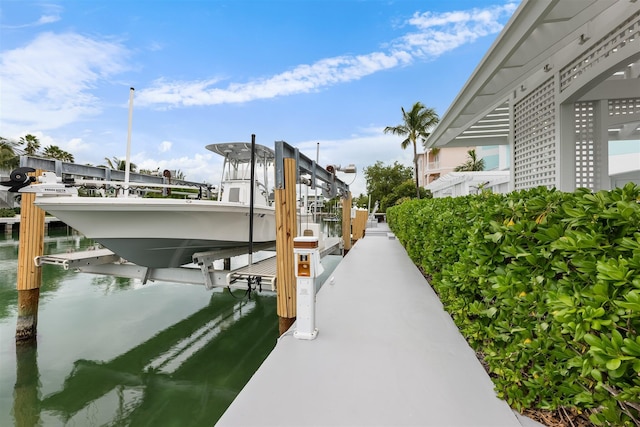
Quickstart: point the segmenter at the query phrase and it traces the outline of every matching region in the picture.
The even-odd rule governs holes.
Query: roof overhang
[[[516,11],[492,45],[427,140],[425,147],[495,145],[508,143],[509,123],[509,102],[516,94],[520,95],[533,88],[527,88],[527,82],[541,82],[550,77],[554,55],[571,56],[582,50],[582,45],[590,39],[594,28],[600,28],[598,18],[609,19],[617,13],[628,14],[640,9],[640,2],[624,0],[624,7],[617,0],[523,0]],[[618,3],[617,9],[611,8]]]

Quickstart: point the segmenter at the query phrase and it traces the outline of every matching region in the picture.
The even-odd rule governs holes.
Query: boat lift
[[[275,292],[276,288],[276,255],[236,269],[215,269],[213,262],[248,253],[245,247],[241,248],[218,250],[197,253],[193,255],[194,263],[179,267],[171,268],[152,268],[130,263],[108,249],[104,248],[67,253],[47,255],[36,257],[34,261],[37,267],[45,264],[58,266],[66,270],[74,270],[85,273],[108,275],[141,280],[144,285],[150,281],[161,281],[177,283],[204,285],[207,290],[219,287],[228,287],[234,289],[246,289]],[[320,256],[339,252],[341,243],[339,238],[328,238]],[[254,245],[256,250],[274,250],[273,244]]]
[[[276,255],[237,269],[216,269],[213,262],[249,253],[247,246],[197,253],[193,255],[193,263],[173,268],[151,268],[131,263],[106,248],[97,248],[93,250],[39,256],[34,259],[36,266],[48,264],[87,273],[107,275],[141,280],[144,285],[149,281],[162,281],[189,284],[202,284],[209,290],[218,287],[270,291],[276,291]],[[326,198],[349,192],[347,185],[335,177],[335,169],[331,167],[323,168],[284,141],[275,141],[276,163],[276,187],[283,187],[283,173],[281,166],[285,157],[295,158],[297,166],[297,182],[304,182],[303,173],[310,176],[306,183],[315,190],[317,181],[323,182],[321,189]],[[113,184],[112,180],[120,171],[112,171],[107,169],[21,155],[21,166],[52,170],[64,174],[96,177]],[[342,240],[337,237],[327,239],[320,251],[321,258],[331,253],[342,253]],[[140,175],[140,181],[156,185],[168,184],[161,179]],[[275,250],[275,244],[253,244],[253,250]],[[188,186],[197,186],[202,184],[187,182],[179,183]]]

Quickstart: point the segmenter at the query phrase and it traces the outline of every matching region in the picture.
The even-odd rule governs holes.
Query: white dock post
[[[296,327],[294,337],[299,339],[312,340],[316,338],[318,331],[315,324],[316,277],[323,272],[323,268],[320,262],[320,256],[317,236],[300,236],[293,239],[294,251],[294,259],[296,282],[297,314]]]

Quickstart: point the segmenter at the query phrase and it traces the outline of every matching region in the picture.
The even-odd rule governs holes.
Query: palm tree
[[[114,156],[113,159],[108,159],[110,158],[105,157],[105,161],[107,162],[107,167],[110,169],[125,171],[126,169],[126,160],[120,159]],[[129,168],[130,172],[134,172],[138,169],[136,164],[130,162]]]
[[[40,141],[34,135],[28,134],[20,138],[20,144],[25,144],[24,152],[26,155],[33,156],[37,153],[40,148]]]
[[[466,161],[461,165],[458,166],[453,170],[457,172],[472,171],[483,171],[485,167],[485,163],[484,159],[478,158],[475,149],[470,149],[467,153],[469,157],[467,161]]]
[[[49,158],[55,159],[67,162],[74,162],[74,156],[66,151],[61,149],[58,146],[52,145],[45,148],[42,153],[44,157]]]
[[[0,169],[13,170],[19,166],[19,158],[15,150],[17,147],[17,143],[13,141],[7,139],[3,137],[0,137]]]
[[[404,123],[397,126],[385,127],[384,132],[405,137],[401,144],[402,149],[406,149],[411,144],[413,147],[413,155],[414,169],[417,198],[420,198],[417,149],[416,144],[419,139],[424,143],[426,139],[430,134],[430,130],[439,122],[439,117],[433,108],[427,108],[421,102],[416,102],[410,111],[406,112],[404,108],[401,108]]]

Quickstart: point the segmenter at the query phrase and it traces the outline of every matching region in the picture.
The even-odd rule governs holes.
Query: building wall
[[[475,149],[475,147],[449,147],[441,149],[435,156],[431,152],[421,153],[418,156],[419,171],[419,184],[423,187],[434,181],[440,177],[452,172],[454,168],[464,163],[468,157],[467,152],[471,149]]]

